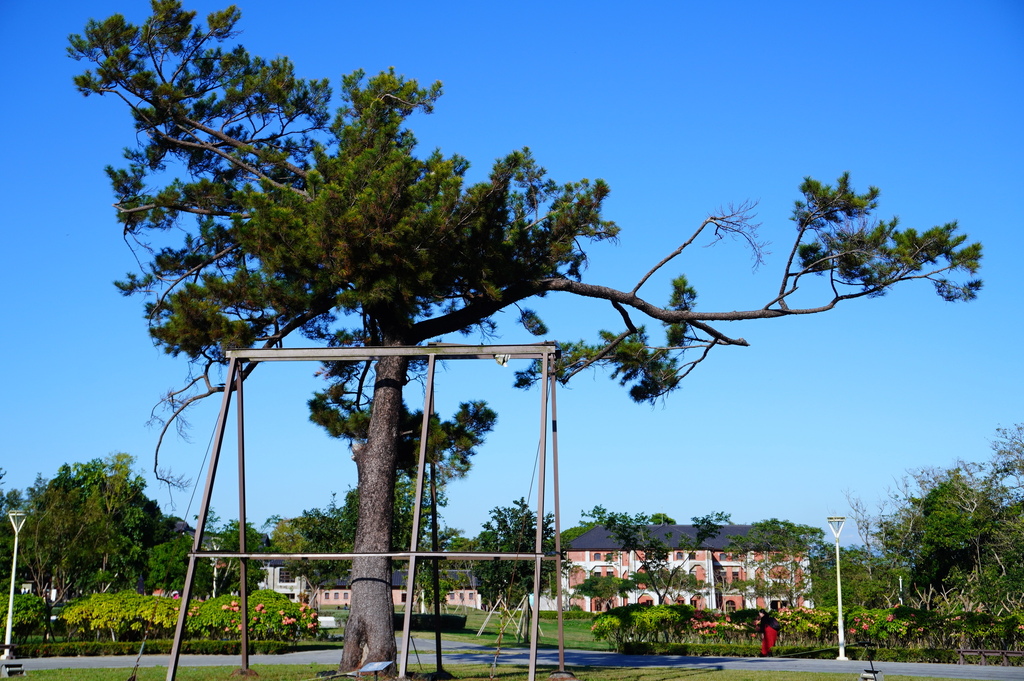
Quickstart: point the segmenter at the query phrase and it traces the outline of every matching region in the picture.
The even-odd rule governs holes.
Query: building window
[[[278,582],[283,584],[286,583],[294,583],[295,579],[288,570],[280,569],[278,577]]]
[[[684,553],[682,552],[676,552],[675,556],[676,560],[683,560],[684,558]]]
[[[345,592],[343,595],[343,600],[348,600],[349,598],[349,592]]]
[[[602,554],[600,553],[594,553],[593,555],[593,559],[594,561],[598,561],[602,560]]]
[[[691,560],[695,560],[697,559],[697,555],[696,552],[690,552],[688,558]]]

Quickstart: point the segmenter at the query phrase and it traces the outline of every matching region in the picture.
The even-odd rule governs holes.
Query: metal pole
[[[192,551],[189,555],[189,559],[185,581],[182,591],[178,617],[167,670],[166,681],[175,681],[182,643],[185,632],[185,624],[195,576],[195,567],[209,511],[211,497],[218,466],[234,383],[235,371],[240,372],[238,359],[232,358],[229,362],[221,409],[216,423],[211,454],[206,483],[198,514]]]
[[[410,554],[407,571],[406,586],[406,600],[403,621],[403,630],[399,655],[399,678],[406,678],[411,637],[412,598],[417,561],[418,539],[420,528],[427,446],[429,433],[430,417],[433,411],[433,401],[434,379],[436,356],[431,353],[428,357],[428,372],[425,390],[424,405],[417,472],[417,476],[410,543]]]
[[[838,630],[839,652],[837,660],[847,660],[845,652],[845,630],[843,616],[840,563],[840,552],[838,534],[836,535],[836,561],[837,583],[838,621]]]
[[[536,676],[539,623],[543,545],[545,486],[548,415],[549,372],[552,370],[549,353],[545,353],[542,362],[542,379],[541,402],[538,477],[537,521],[535,537],[535,552],[533,598],[530,628],[530,654],[528,672],[528,681],[535,681]]]
[[[243,373],[240,369],[236,375],[237,435],[238,462],[239,524],[239,554],[247,554],[246,530],[247,526],[245,479],[244,417],[243,396]],[[248,586],[247,582],[248,564],[248,557],[239,558],[241,641],[241,667],[240,671],[242,676],[250,676],[248,648],[249,639],[248,634]]]
[[[558,669],[548,677],[562,679],[575,678],[573,674],[565,669],[563,597],[562,571],[563,567],[560,534],[560,507],[559,484],[558,445],[558,426],[556,402],[556,377],[553,370],[550,377],[551,393],[550,401],[551,417],[552,466],[553,503],[555,530],[556,591],[558,651]]]
[[[835,538],[836,571],[837,579],[838,630],[839,653],[836,660],[848,660],[845,651],[845,632],[843,616],[840,564],[840,553],[839,538],[845,521],[845,517],[829,517],[828,521]]]
[[[444,671],[442,657],[442,644],[440,610],[439,558],[435,557],[432,560],[432,585],[434,596],[434,624],[436,669],[433,675],[434,680],[451,678],[451,675]],[[437,505],[436,472],[436,463],[432,460],[429,464],[430,474],[431,513],[432,519],[431,533],[432,537],[432,551],[439,552],[439,535]]]
[[[12,568],[9,601],[5,631],[5,647],[2,655],[0,659],[15,659],[11,649],[12,637],[13,601],[15,588],[18,545],[20,530],[24,523],[26,514],[20,511],[10,511],[8,514],[15,532],[15,538],[13,548]]]

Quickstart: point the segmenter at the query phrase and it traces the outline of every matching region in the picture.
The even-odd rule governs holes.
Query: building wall
[[[313,605],[318,608],[345,608],[351,603],[351,590],[344,588],[326,588],[316,592]],[[446,593],[444,600],[445,605],[450,608],[462,606],[479,609],[483,606],[481,597],[475,589],[460,589]],[[403,605],[406,601],[406,590],[397,587],[392,589],[392,600],[395,605]]]
[[[739,554],[726,551],[710,551],[702,550],[691,553],[677,551],[670,554],[670,567],[679,567],[692,574],[699,580],[707,583],[709,559],[713,566],[716,589],[713,602],[709,599],[709,591],[707,587],[696,593],[681,593],[674,602],[691,604],[699,609],[733,610],[747,608],[768,607],[762,598],[752,599],[741,594],[729,593],[720,586],[747,579],[747,565],[755,564],[758,556]],[[567,551],[567,558],[575,566],[563,584],[567,594],[571,594],[573,589],[590,576],[611,576],[642,581],[639,557],[634,553],[591,549]],[[588,597],[578,597],[571,600],[571,604],[589,612],[604,610],[623,605],[638,603],[655,605],[656,596],[652,591],[643,589],[632,592],[626,597],[611,599],[612,603],[597,601]]]
[[[351,601],[351,590],[342,586],[330,587],[314,590],[300,577],[295,577],[281,566],[272,564],[266,566],[266,577],[259,587],[272,590],[287,596],[293,601],[308,601],[314,608],[347,608]],[[482,598],[476,589],[466,588],[447,592],[444,602],[448,607],[464,606],[478,609],[482,608]],[[406,592],[403,586],[395,585],[392,589],[392,600],[395,605],[403,605],[406,601]]]

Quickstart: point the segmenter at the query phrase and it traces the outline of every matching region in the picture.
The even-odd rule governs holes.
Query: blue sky
[[[435,147],[470,158],[478,178],[496,157],[526,145],[557,180],[603,177],[614,190],[605,214],[622,226],[621,243],[594,248],[587,281],[630,288],[650,266],[682,242],[709,211],[754,199],[771,254],[757,271],[739,242],[694,249],[644,290],[663,302],[671,275],[686,272],[704,310],[760,307],[772,296],[792,231],[788,218],[803,176],[832,180],[848,169],[857,188],[881,187],[880,217],[900,216],[904,226],[924,228],[954,220],[985,246],[984,289],[976,303],[953,305],[941,302],[926,284],[902,286],[884,299],[855,301],[827,314],[725,327],[752,347],[718,349],[663,406],[636,406],[605,376],[584,374],[559,393],[563,527],[596,504],[627,512],[664,512],[681,521],[718,510],[740,523],[775,517],[826,528],[825,516],[847,513],[846,490],[873,505],[909,469],[985,459],[996,427],[1022,422],[1021,293],[1024,73],[1024,6],[1013,0],[829,3],[774,2],[562,3],[255,2],[243,2],[242,41],[254,54],[291,56],[302,76],[332,79],[361,67],[370,73],[392,66],[405,75],[446,85],[435,114],[411,122],[425,152]],[[111,283],[135,266],[110,207],[113,199],[102,171],[134,140],[127,113],[116,101],[78,96],[70,78],[85,67],[65,57],[66,36],[117,11],[143,21],[149,4],[138,0],[34,3],[0,2],[5,144],[2,279],[3,331],[0,335],[6,389],[0,398],[3,486],[20,488],[68,463],[128,451],[148,471],[158,431],[145,426],[157,397],[183,380],[188,366],[151,346],[137,301],[120,298]],[[304,401],[316,384],[310,367],[293,365],[258,371],[247,391],[250,519],[295,515],[356,484],[347,450],[306,422]],[[438,379],[440,405],[484,397],[499,409],[499,424],[469,477],[451,488],[447,522],[474,535],[489,509],[530,493],[537,425],[537,394],[512,391],[509,369],[450,367]],[[610,307],[552,296],[538,306],[556,340],[586,337],[617,322]],[[212,401],[191,414],[191,442],[172,437],[162,463],[198,481],[218,404]],[[171,513],[195,515],[188,493],[169,494],[153,485],[149,492]],[[222,471],[214,504],[221,517],[231,517],[233,473]],[[502,342],[532,342],[505,322]],[[203,15],[222,4],[188,3]]]

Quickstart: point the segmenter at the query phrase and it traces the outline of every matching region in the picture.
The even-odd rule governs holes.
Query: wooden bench
[[[1024,651],[995,650],[983,649],[958,649],[959,660],[958,664],[965,664],[965,656],[979,656],[981,659],[980,665],[987,665],[987,657],[1000,657],[1002,662],[1002,666],[1009,666],[1009,657],[1019,657],[1024,656]]]

